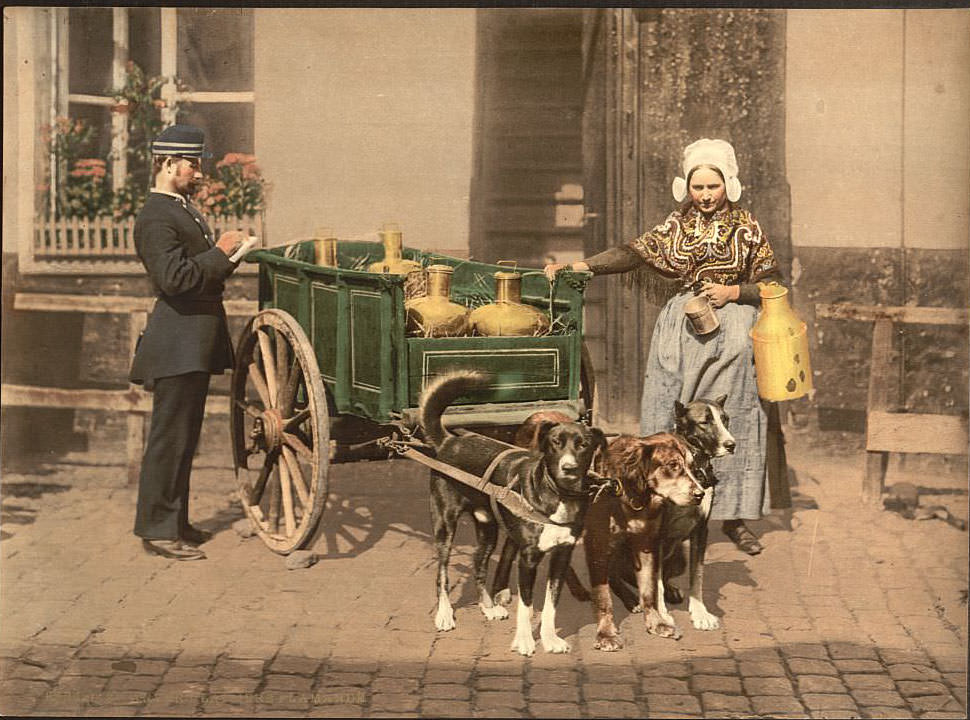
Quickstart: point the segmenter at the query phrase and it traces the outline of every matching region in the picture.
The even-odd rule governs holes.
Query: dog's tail
[[[460,371],[440,375],[427,386],[420,399],[420,422],[426,439],[437,449],[449,434],[441,422],[441,417],[447,407],[460,396],[474,389],[484,386],[488,381],[488,374],[474,371]]]

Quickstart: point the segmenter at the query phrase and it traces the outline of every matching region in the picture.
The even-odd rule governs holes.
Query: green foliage
[[[195,198],[204,212],[219,216],[252,216],[261,213],[265,208],[265,181],[253,155],[230,153],[217,163],[215,172],[211,177],[207,177]]]

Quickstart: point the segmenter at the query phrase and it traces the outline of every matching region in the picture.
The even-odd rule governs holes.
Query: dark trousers
[[[210,377],[207,372],[194,372],[175,376],[160,378],[155,381],[152,412],[149,435],[141,468],[134,534],[146,539],[177,539],[188,523],[189,482],[193,458],[200,435]]]

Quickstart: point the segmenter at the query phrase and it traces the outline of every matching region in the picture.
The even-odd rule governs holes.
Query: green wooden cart
[[[241,503],[265,545],[281,555],[313,544],[328,495],[328,470],[330,463],[388,457],[395,442],[421,446],[415,435],[419,397],[429,380],[444,372],[465,369],[486,371],[494,380],[485,390],[462,398],[444,415],[446,424],[474,427],[484,432],[507,433],[536,410],[555,410],[589,422],[594,381],[582,339],[582,301],[588,273],[562,273],[552,286],[539,271],[522,271],[522,301],[552,314],[552,330],[547,336],[428,338],[408,336],[405,331],[405,286],[415,278],[366,272],[365,267],[383,257],[382,245],[365,242],[339,242],[337,268],[315,265],[313,241],[250,252],[245,261],[259,263],[259,312],[247,324],[238,340],[231,389],[230,429]],[[452,300],[471,306],[493,301],[493,274],[504,267],[405,249],[404,256],[424,264],[446,264],[453,267]]]

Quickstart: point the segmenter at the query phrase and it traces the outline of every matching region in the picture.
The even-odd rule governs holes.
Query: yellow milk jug
[[[427,281],[427,295],[405,301],[407,329],[409,333],[426,337],[453,337],[467,334],[469,309],[461,305],[450,301],[451,279],[454,269],[447,265],[437,264],[426,267]]]
[[[758,392],[761,398],[771,401],[781,401],[799,398],[813,390],[813,384],[806,323],[797,316],[790,306],[787,298],[788,289],[778,283],[759,283],[762,306],[759,318],[750,332],[753,343]]]
[[[547,315],[536,308],[521,303],[521,274],[516,272],[499,271],[494,274],[495,282],[495,302],[474,309],[469,316],[469,323],[476,334],[484,336],[536,336],[548,334],[550,327],[550,321]]]

